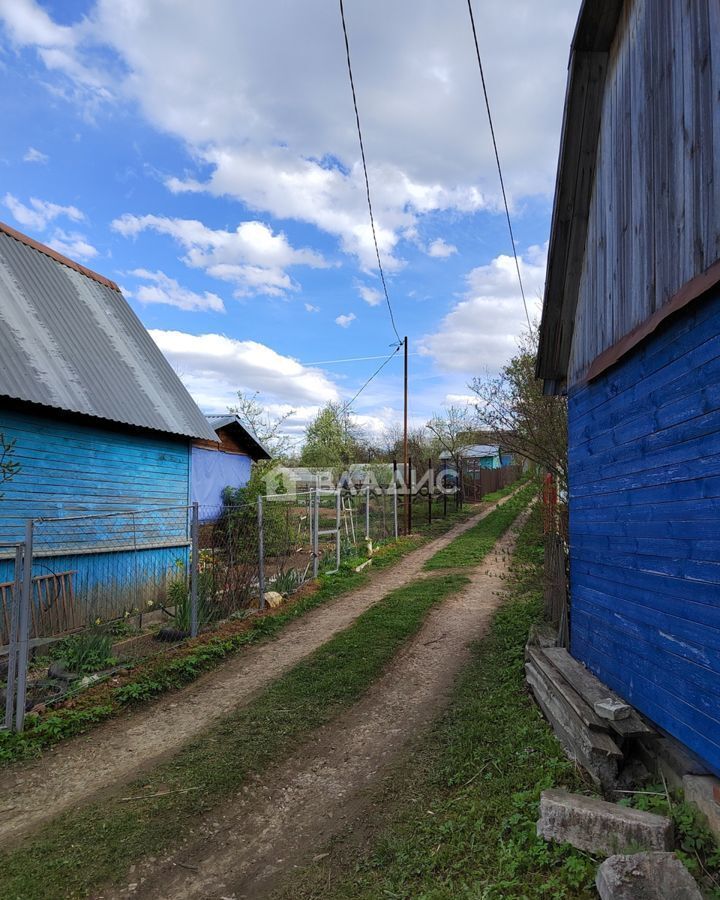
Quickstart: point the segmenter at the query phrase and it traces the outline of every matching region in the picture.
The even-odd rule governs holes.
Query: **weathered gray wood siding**
[[[593,359],[644,321],[692,278],[720,259],[720,0],[628,0],[624,8],[611,52],[605,85],[600,135],[568,377],[569,386],[582,379]]]

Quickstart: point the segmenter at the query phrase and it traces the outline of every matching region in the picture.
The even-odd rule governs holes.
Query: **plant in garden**
[[[88,630],[72,635],[60,643],[53,651],[53,655],[65,665],[68,671],[80,674],[88,674],[102,670],[114,664],[115,660],[112,656],[113,635],[106,630],[88,629]]]
[[[286,595],[291,593],[299,587],[303,582],[302,574],[295,569],[291,568],[280,572],[272,579],[272,589],[282,594]]]
[[[181,632],[189,634],[191,630],[192,610],[189,577],[186,573],[184,563],[180,560],[177,567],[178,573],[168,584],[166,590],[166,606],[163,610],[174,619],[175,627]],[[207,625],[213,619],[212,598],[212,589],[213,577],[211,569],[201,561],[198,567],[197,620],[199,626]]]

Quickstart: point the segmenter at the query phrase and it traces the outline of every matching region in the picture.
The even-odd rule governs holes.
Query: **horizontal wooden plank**
[[[540,672],[544,675],[546,680],[557,695],[577,716],[586,727],[595,730],[608,732],[609,728],[606,720],[601,719],[578,691],[572,680],[566,679],[562,671],[553,664],[553,656],[538,648],[528,648],[527,657]],[[552,650],[558,648],[546,648]]]
[[[716,718],[720,703],[720,680],[707,672],[708,666],[699,647],[639,622],[626,623],[622,618],[606,624],[602,610],[584,601],[576,609],[575,624],[578,630],[595,649],[617,657],[621,656],[623,647],[632,642],[634,655],[648,671],[656,670],[666,679],[673,682],[673,689],[692,705],[701,708],[711,716]],[[662,668],[658,670],[658,660],[662,660]]]
[[[548,648],[544,651],[547,658],[573,687],[588,707],[594,707],[595,703],[609,697],[622,702],[626,702],[587,669],[564,648]],[[601,726],[607,730],[611,729],[623,737],[652,737],[658,733],[642,720],[640,716],[633,710],[627,718],[615,720],[601,720]]]
[[[658,684],[648,680],[645,674],[634,669],[632,680],[626,680],[614,668],[610,669],[599,654],[578,638],[573,647],[573,652],[594,670],[602,673],[603,677],[616,692],[623,696],[644,714],[649,720],[675,737],[693,750],[712,767],[715,772],[720,774],[720,745],[715,738],[720,733],[717,723],[699,714],[687,704],[683,703],[667,689],[667,684]]]

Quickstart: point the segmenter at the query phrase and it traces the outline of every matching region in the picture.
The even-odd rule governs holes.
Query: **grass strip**
[[[553,785],[581,791],[584,786],[528,694],[523,680],[524,647],[531,624],[540,618],[542,605],[542,553],[541,510],[536,507],[519,535],[506,601],[494,619],[489,635],[474,646],[472,661],[456,686],[449,710],[436,724],[415,753],[384,783],[381,796],[373,798],[373,810],[389,810],[364,849],[337,846],[331,858],[301,871],[279,893],[282,898],[352,900],[375,898],[482,898],[486,900],[545,897],[591,898],[596,862],[587,854],[545,843],[535,835],[540,791]]]
[[[277,761],[291,754],[311,730],[325,724],[354,703],[384,669],[402,643],[417,632],[431,607],[468,583],[467,577],[456,576],[418,580],[391,593],[365,612],[354,623],[271,685],[258,698],[195,740],[172,759],[135,784],[122,786],[122,793],[98,803],[72,810],[49,823],[27,844],[13,852],[0,855],[0,897],[38,900],[85,896],[92,888],[122,877],[130,864],[146,855],[160,852],[184,837],[197,825],[197,818],[237,791],[250,775],[266,770],[269,760]],[[127,804],[117,802],[121,796],[147,795],[148,799]]]
[[[462,567],[474,567],[478,565],[529,502],[537,491],[537,486],[533,481],[521,488],[502,505],[495,509],[472,528],[465,532],[431,557],[423,566],[427,570]]]
[[[475,514],[478,508],[470,506],[432,522],[419,525],[415,533],[379,547],[374,557],[372,570],[355,573],[350,562],[343,565],[338,574],[321,576],[309,592],[303,592],[280,608],[242,621],[229,622],[217,632],[207,634],[185,643],[176,649],[145,660],[122,676],[120,685],[107,682],[89,689],[62,707],[48,708],[44,713],[27,715],[24,733],[0,732],[0,765],[39,756],[44,750],[62,740],[87,731],[94,725],[115,716],[132,704],[152,699],[168,691],[184,686],[247,646],[275,638],[285,626],[315,608],[369,584],[374,573],[398,562],[401,558]]]

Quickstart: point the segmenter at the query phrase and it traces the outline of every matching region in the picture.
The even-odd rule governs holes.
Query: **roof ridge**
[[[121,293],[119,286],[113,281],[74,261],[12,227],[0,221],[0,231],[20,242],[91,279],[110,288],[116,292]]]

